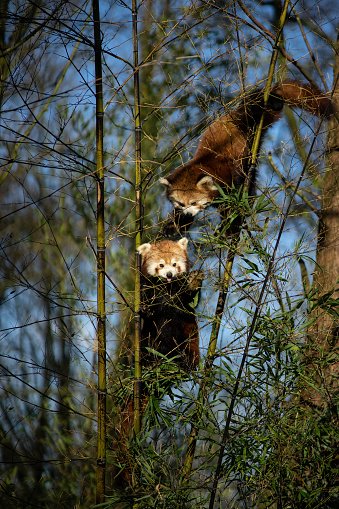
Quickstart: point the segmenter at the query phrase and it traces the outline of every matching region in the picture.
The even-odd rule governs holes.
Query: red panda
[[[163,362],[163,356],[172,359],[185,371],[189,372],[196,368],[200,360],[198,326],[195,314],[195,308],[198,303],[203,276],[201,270],[189,271],[189,264],[187,246],[189,241],[185,238],[181,238],[178,242],[167,240],[155,243],[144,243],[137,249],[142,257],[141,272],[142,296],[141,294],[142,305],[141,316],[142,320],[141,333],[141,363],[144,369]],[[119,464],[117,469],[118,473],[115,480],[116,487],[122,489],[131,483],[133,468],[133,457],[129,453],[129,438],[133,428],[134,416],[134,409],[133,400],[130,396],[120,413],[121,419],[116,431],[118,435],[116,442],[117,457]],[[160,397],[173,385],[173,378],[161,376],[157,381],[161,386],[161,391],[154,395]],[[147,387],[143,384],[141,394],[141,413],[144,413],[149,397]]]
[[[141,337],[142,335],[141,350],[142,363],[148,364],[156,359],[156,355],[149,354],[147,347],[157,351],[163,355],[173,358],[179,363],[181,367],[189,371],[196,367],[199,362],[199,334],[194,309],[198,302],[202,280],[202,273],[198,271],[189,272],[189,265],[187,247],[188,241],[185,237],[176,242],[167,240],[152,244],[147,243],[140,246],[138,250],[142,257],[141,271],[142,275],[142,300],[143,304]]]
[[[174,216],[166,222],[163,228],[163,234],[167,237],[174,236],[189,228],[197,214],[210,205],[219,195],[215,182],[226,192],[231,186],[240,187],[244,182],[249,170],[251,151],[251,145],[256,125],[259,121],[264,110],[263,95],[263,90],[258,90],[246,96],[241,105],[234,111],[213,122],[207,129],[200,140],[195,156],[185,165],[177,169],[166,178],[162,178],[159,182],[166,186],[167,197],[174,206]],[[273,87],[270,94],[264,117],[263,132],[280,118],[284,103],[304,109],[315,115],[329,117],[333,112],[333,107],[330,99],[316,87],[293,80],[288,80]],[[254,193],[255,175],[250,176],[249,196]]]

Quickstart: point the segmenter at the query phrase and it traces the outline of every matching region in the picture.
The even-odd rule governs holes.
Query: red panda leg
[[[195,319],[192,322],[184,324],[184,333],[187,338],[187,342],[183,345],[183,352],[182,352],[186,359],[187,368],[191,371],[195,369],[198,365],[200,360],[199,339],[198,329],[198,325]]]
[[[174,209],[173,213],[170,216],[163,226],[162,231],[163,236],[168,238],[172,237],[176,237],[181,235],[188,230],[194,221],[194,216],[190,214],[185,214],[179,209]]]

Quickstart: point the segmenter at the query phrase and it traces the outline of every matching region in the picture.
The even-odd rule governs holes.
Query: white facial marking
[[[207,198],[204,198],[199,201],[199,204],[201,207],[203,209],[210,205],[211,204],[211,200]]]
[[[198,205],[194,206],[189,206],[182,209],[184,214],[189,214],[193,216],[197,215],[202,209],[202,207]]]
[[[212,203],[209,197],[202,197],[200,192],[197,197],[190,199],[188,203],[184,203],[176,198],[175,194],[171,196],[171,201],[175,209],[180,209],[185,214],[189,214],[193,216],[197,215],[199,213]],[[209,181],[213,182],[210,177],[205,177]]]
[[[181,258],[180,256],[176,256],[171,259],[169,263],[162,259],[151,262],[147,266],[147,271],[150,276],[157,276],[165,279],[169,282],[174,278],[180,274],[186,272],[186,262],[185,258]]]

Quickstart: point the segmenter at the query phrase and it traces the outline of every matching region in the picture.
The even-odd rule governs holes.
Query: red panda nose
[[[172,272],[168,272],[166,275],[167,278],[170,279],[171,279],[173,275]]]

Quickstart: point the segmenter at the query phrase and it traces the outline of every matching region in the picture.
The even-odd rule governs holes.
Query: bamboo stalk
[[[206,394],[205,395],[206,384],[213,365],[218,335],[220,328],[221,320],[231,280],[231,274],[240,233],[240,230],[233,238],[227,256],[221,291],[220,291],[212,328],[209,344],[207,357],[204,368],[203,376],[198,395],[196,411],[192,420],[192,426],[183,467],[183,473],[184,483],[188,480],[192,467],[195,451],[200,420],[201,420]],[[258,153],[263,126],[266,104],[267,104],[273,80],[274,72],[278,54],[278,48],[282,31],[286,18],[288,4],[288,0],[285,0],[284,6],[280,20],[280,28],[277,34],[275,48],[273,52],[269,69],[268,76],[264,92],[264,111],[257,127],[253,141],[249,174],[251,173],[251,169],[256,166]]]
[[[289,2],[285,0],[284,4],[280,18],[279,26],[276,37],[275,42],[270,64],[266,85],[264,91],[264,110],[259,123],[256,130],[252,146],[252,156],[251,165],[256,165],[259,147],[265,115],[265,111],[269,96],[272,85],[276,63],[278,57],[279,47],[281,44],[282,32],[286,19]]]
[[[98,433],[97,456],[96,491],[96,504],[105,503],[106,450],[106,332],[105,293],[105,254],[104,177],[103,144],[103,96],[102,87],[101,38],[99,4],[99,0],[93,0],[94,43],[95,61],[96,110],[96,156],[97,170],[96,174],[97,182],[97,331],[98,353]]]
[[[230,406],[227,415],[226,423],[222,439],[214,481],[210,502],[209,509],[213,509],[217,485],[221,469],[222,459],[228,438],[229,428],[237,394],[239,387],[241,378],[248,352],[251,340],[253,336],[258,318],[260,317],[263,299],[269,279],[270,279],[278,248],[285,225],[290,212],[291,207],[306,171],[308,161],[315,145],[315,141],[319,133],[323,120],[321,119],[315,132],[309,151],[307,159],[304,164],[304,166],[294,190],[280,227],[272,256],[269,263],[263,284],[250,327],[247,340],[239,368],[236,382],[232,394]]]
[[[275,257],[285,222],[283,220],[273,254],[268,267],[263,285],[255,311],[239,368],[236,382],[234,386],[229,408],[227,414],[225,427],[220,448],[211,494],[209,509],[213,509],[219,479],[221,470],[223,456],[229,434],[229,428],[233,412],[242,374],[249,349],[250,344],[255,328],[257,319],[260,313],[262,300],[269,280]],[[268,77],[264,92],[264,110],[258,126],[256,130],[252,147],[252,152],[251,165],[254,166],[257,164],[257,159],[260,142],[265,115],[265,111],[269,96],[273,80],[283,28],[285,24],[287,15],[287,9],[289,4],[289,0],[285,0],[279,22],[279,26],[272,55],[268,73]],[[287,214],[301,181],[301,176],[287,211]],[[285,214],[285,221],[287,216]]]
[[[140,105],[140,100],[138,60],[138,29],[137,25],[138,19],[138,15],[137,0],[132,0],[132,7],[133,37],[133,66],[136,71],[134,74],[134,98],[135,102],[134,111],[135,133],[135,179],[136,229],[135,246],[136,250],[141,244],[142,225],[141,182],[141,128]],[[135,295],[135,333],[134,356],[135,373],[134,390],[134,431],[137,436],[141,430],[141,379],[142,375],[141,366],[140,348],[141,338],[140,296],[141,284],[140,276],[141,264],[141,255],[136,251]]]
[[[200,386],[196,404],[196,409],[192,421],[191,430],[189,438],[182,472],[183,478],[183,482],[186,483],[191,472],[196,446],[199,427],[203,412],[206,395],[206,386],[212,369],[222,317],[231,280],[232,269],[240,233],[240,230],[232,239],[231,245],[228,250],[221,290],[220,290],[211,332],[207,356],[204,367],[202,379]]]

